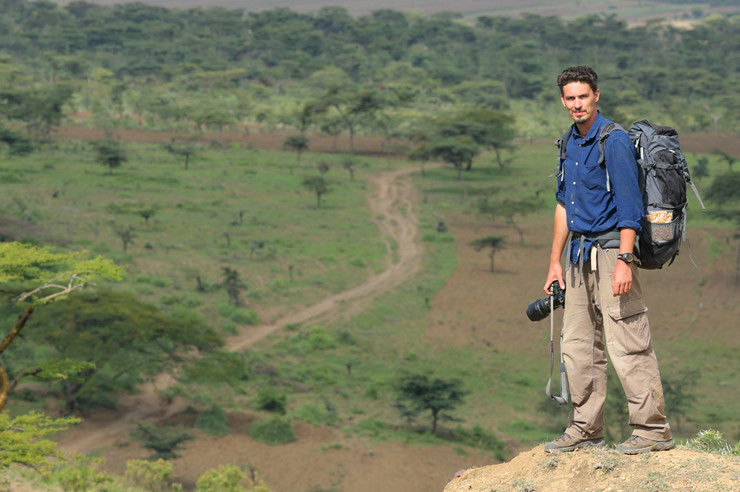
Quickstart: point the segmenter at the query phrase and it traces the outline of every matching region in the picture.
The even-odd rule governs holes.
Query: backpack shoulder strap
[[[609,174],[605,164],[605,150],[606,140],[613,131],[622,131],[626,133],[626,130],[620,125],[614,122],[610,122],[602,126],[598,139],[599,153],[599,165],[604,165],[606,173],[606,186],[607,192],[611,191]]]
[[[605,150],[606,140],[610,134],[614,131],[621,131],[627,133],[627,132],[622,126],[617,123],[613,122],[609,122],[602,127],[598,138],[599,152],[600,152],[599,159],[599,163],[600,165],[605,163]]]
[[[573,126],[571,125],[562,137],[555,142],[555,144],[558,148],[558,159],[556,175],[555,175],[559,180],[563,180],[563,163],[566,157],[567,143],[571,137],[573,130]]]
[[[559,150],[559,160],[564,162],[566,155],[566,151],[567,143],[572,135],[573,131],[573,126],[571,125],[560,139],[555,142],[555,143]]]

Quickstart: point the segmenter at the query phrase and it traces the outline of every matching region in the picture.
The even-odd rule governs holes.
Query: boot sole
[[[651,452],[658,451],[666,451],[674,448],[675,444],[673,440],[666,442],[658,442],[648,447],[643,448],[625,449],[621,449],[617,446],[616,450],[622,454],[633,455]]]
[[[546,446],[545,451],[551,454],[555,454],[567,452],[571,452],[577,449],[588,448],[603,448],[605,445],[604,440],[600,440],[596,441],[591,440],[589,441],[585,441],[575,444],[571,446],[567,446],[556,448],[551,448],[549,450]]]

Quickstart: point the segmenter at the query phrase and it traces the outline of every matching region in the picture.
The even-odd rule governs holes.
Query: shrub
[[[53,471],[49,482],[56,483],[63,492],[67,492],[109,490],[114,482],[114,478],[107,474],[98,470],[103,461],[101,458],[91,458],[81,455],[75,455],[73,461],[66,466],[59,467]]]
[[[180,456],[175,452],[188,440],[194,439],[192,435],[186,431],[170,426],[159,427],[153,424],[144,424],[139,422],[135,422],[138,428],[137,439],[141,441],[145,448],[155,451],[151,459],[173,459]]]
[[[727,443],[722,433],[712,429],[700,431],[695,438],[691,439],[686,443],[686,447],[703,452],[716,453],[724,455],[729,455],[740,456],[740,442],[734,446]]]
[[[324,328],[320,326],[315,325],[308,328],[308,332],[302,332],[299,336],[302,345],[311,351],[334,348],[338,346],[337,340]]]
[[[230,465],[222,466],[215,470],[210,470],[205,473],[197,480],[196,487],[196,492],[241,492],[247,490],[240,485],[246,478],[246,474],[236,466]]]
[[[196,492],[270,492],[266,485],[258,478],[254,472],[249,477],[240,469],[233,465],[221,466],[215,470],[210,470],[202,475],[196,482]],[[246,487],[241,484],[248,484]]]
[[[391,426],[388,424],[377,419],[370,418],[358,422],[355,428],[359,436],[381,437],[391,431]]]
[[[294,417],[314,425],[320,425],[324,424],[333,425],[339,420],[337,409],[335,405],[326,398],[324,398],[323,407],[319,404],[315,402],[308,402],[301,405],[299,407],[296,411],[291,413]]]
[[[288,418],[280,416],[274,416],[267,419],[258,420],[252,423],[248,430],[248,435],[257,441],[267,444],[275,445],[293,442],[295,439],[293,422]]]
[[[245,309],[236,307],[230,304],[223,304],[219,306],[218,311],[219,315],[241,325],[259,325],[259,318],[257,312],[251,309]]]
[[[365,268],[366,266],[365,262],[361,259],[359,258],[355,258],[350,261],[350,266],[361,268]]]
[[[261,388],[258,392],[256,404],[258,409],[281,414],[285,414],[287,397],[284,393],[280,393],[274,386]]]
[[[315,403],[310,402],[300,405],[299,407],[293,414],[296,418],[315,425],[321,425],[324,421],[326,413],[324,409],[319,405]]]
[[[504,452],[503,452],[505,444],[502,440],[497,437],[493,432],[487,431],[477,424],[471,429],[466,429],[460,426],[455,429],[454,434],[459,441],[469,446],[489,450],[494,451],[496,458],[502,461],[505,459]]]
[[[194,426],[210,435],[217,436],[223,436],[228,435],[230,430],[227,417],[222,408],[218,405],[214,405],[211,409],[205,411],[199,414],[194,424]]]
[[[148,491],[171,491],[176,492],[182,490],[182,485],[173,482],[173,467],[171,463],[162,459],[154,461],[134,459],[128,461],[125,476],[130,482],[136,486]]]

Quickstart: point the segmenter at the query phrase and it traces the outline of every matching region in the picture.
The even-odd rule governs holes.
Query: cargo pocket
[[[608,315],[616,325],[612,331],[612,343],[611,352],[615,355],[619,356],[640,353],[645,351],[651,346],[651,341],[648,320],[647,316],[642,315],[648,310],[640,296],[635,298],[621,299],[607,308]]]

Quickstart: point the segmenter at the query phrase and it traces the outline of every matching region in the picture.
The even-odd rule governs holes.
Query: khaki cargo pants
[[[671,438],[671,432],[664,413],[664,400],[657,359],[652,344],[649,325],[636,265],[632,265],[633,281],[630,293],[614,298],[611,283],[619,252],[615,249],[604,250],[596,245],[591,251],[591,258],[579,273],[577,265],[571,265],[566,278],[566,298],[564,310],[563,349],[572,402],[569,427],[566,433],[591,438],[604,437],[604,409],[607,387],[607,362],[604,342],[628,400],[629,423],[633,428],[633,434],[653,440],[667,440]]]

